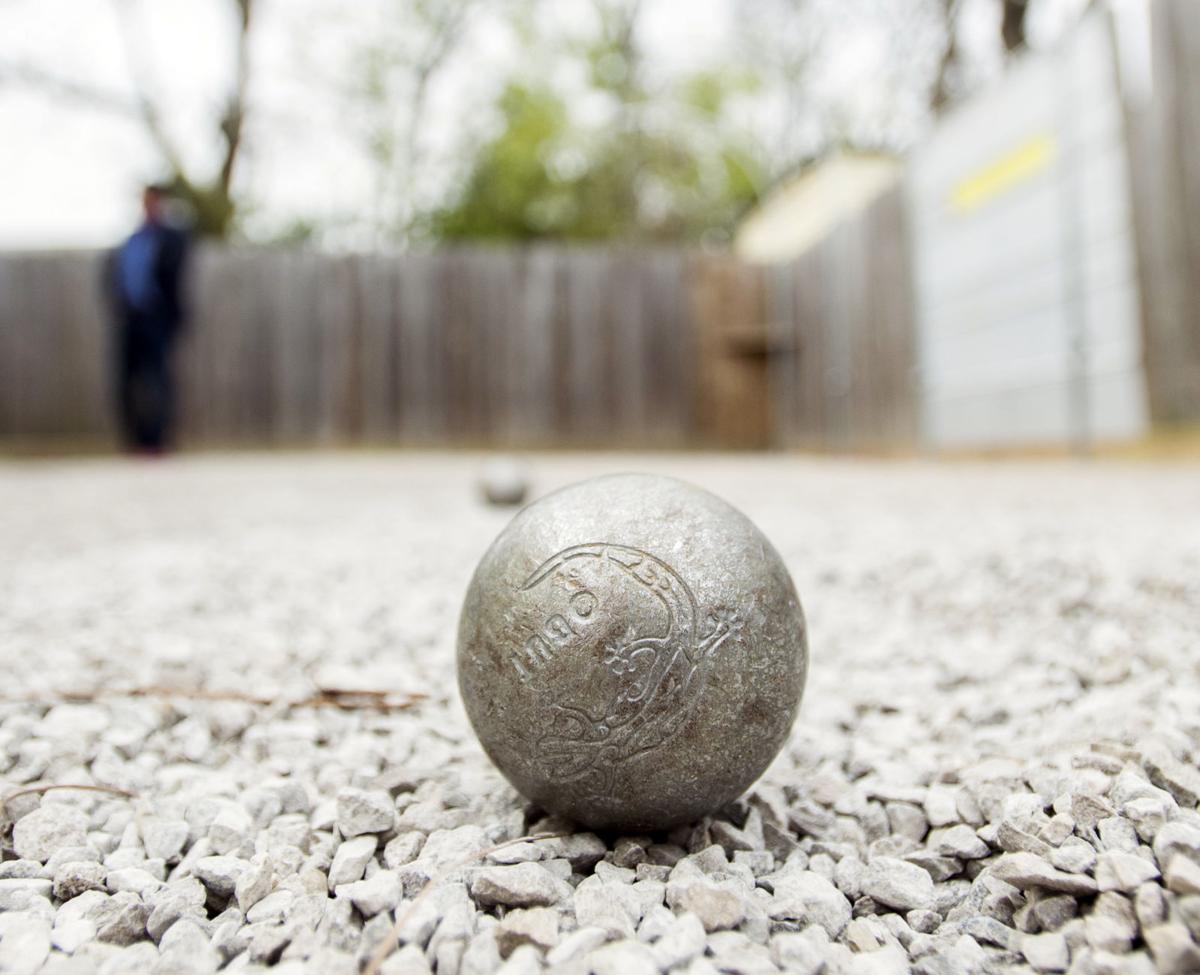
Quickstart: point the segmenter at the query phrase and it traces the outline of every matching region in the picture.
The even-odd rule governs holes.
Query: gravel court
[[[453,642],[459,601],[476,560],[511,514],[479,503],[474,484],[483,459],[463,453],[191,456],[158,463],[103,461],[5,463],[0,469],[0,659],[0,796],[41,783],[99,783],[134,795],[58,791],[15,798],[0,815],[0,969],[15,971],[212,971],[220,967],[357,972],[402,913],[402,944],[383,971],[771,972],[1196,971],[1200,966],[1200,777],[1195,760],[1200,741],[1200,468],[1096,463],[938,464],[687,455],[534,455],[534,494],[608,470],[648,470],[687,478],[741,507],[776,544],[792,572],[809,617],[811,660],[806,696],[790,743],[752,793],[715,820],[657,837],[574,836],[508,848],[465,870],[455,864],[489,844],[567,825],[544,821],[493,773],[465,722],[454,681]],[[320,687],[428,695],[405,710],[295,706]],[[275,703],[202,699],[169,690],[250,696]],[[414,911],[407,907],[430,877],[439,885]]]

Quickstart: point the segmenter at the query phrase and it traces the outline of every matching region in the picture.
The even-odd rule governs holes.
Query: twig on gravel
[[[315,695],[291,706],[331,706],[349,710],[354,709],[401,710],[413,707],[428,699],[428,695],[420,692],[412,692],[392,700],[392,692],[384,690],[379,691],[328,687],[319,687]]]
[[[53,790],[63,790],[67,789],[100,792],[135,800],[137,797],[134,793],[114,787],[90,784],[44,784],[24,788],[8,794],[0,799],[0,811],[4,810],[9,802],[17,798],[28,795],[43,794]]]
[[[448,876],[478,860],[482,859],[504,848],[524,842],[535,842],[544,840],[562,838],[572,834],[563,832],[553,833],[548,832],[528,835],[509,840],[476,852],[447,868],[429,880],[420,891],[396,917],[394,925],[372,956],[362,975],[376,975],[385,960],[398,945],[401,930],[422,900],[428,895]]]
[[[392,700],[390,691],[356,690],[333,688],[320,688],[310,697],[292,700],[259,696],[236,691],[217,691],[153,685],[150,686],[89,692],[58,692],[52,697],[71,703],[92,702],[102,698],[141,697],[154,697],[209,701],[234,701],[262,706],[283,705],[294,708],[311,707],[332,707],[344,710],[369,709],[383,711],[407,710],[429,699],[427,694],[412,692]],[[46,704],[46,698],[32,697],[0,697],[0,704]]]

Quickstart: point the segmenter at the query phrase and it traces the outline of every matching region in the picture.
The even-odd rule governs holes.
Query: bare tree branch
[[[242,142],[246,112],[246,102],[250,76],[249,41],[253,0],[236,0],[238,17],[238,31],[236,55],[236,71],[234,85],[221,124],[221,130],[226,144],[218,178],[218,184],[227,197],[230,193],[235,165]]]
[[[418,134],[424,119],[430,83],[437,72],[451,53],[459,37],[469,9],[474,0],[459,0],[459,2],[442,5],[443,17],[435,25],[425,50],[415,64],[413,89],[405,141],[403,165],[406,175],[410,180],[420,164],[420,145]],[[411,207],[402,222],[405,230],[410,230],[413,216]]]
[[[126,59],[137,97],[139,111],[145,127],[166,162],[176,177],[190,184],[182,158],[161,122],[161,114],[151,93],[154,88],[149,71],[141,54],[142,46],[138,34],[139,26],[133,13],[131,0],[112,0],[116,12]]]
[[[405,38],[389,37],[377,38],[363,51],[363,58],[380,66],[380,89],[371,94],[379,119],[372,134],[375,158],[379,167],[376,179],[375,235],[380,243],[392,236],[404,237],[411,231],[417,219],[417,207],[401,199],[400,186],[405,183],[411,192],[423,163],[420,137],[433,81],[462,38],[467,19],[479,0],[427,0],[406,5],[411,30]],[[388,78],[397,69],[402,69],[408,81],[405,110],[399,111],[394,103],[398,96]],[[423,42],[414,53],[408,53],[402,41],[414,35],[423,36]]]
[[[1003,12],[1001,28],[1001,34],[1006,52],[1010,53],[1024,46],[1026,41],[1025,22],[1029,0],[1003,0]]]
[[[83,105],[135,118],[140,116],[139,104],[122,94],[53,73],[35,65],[21,62],[0,63],[0,83],[18,85],[45,92],[53,96],[75,101]]]
[[[825,43],[822,20],[811,0],[775,0],[745,5],[745,12],[739,19],[743,55],[754,70],[780,97],[782,110],[778,123],[761,136],[768,184],[791,175],[811,161],[817,147],[796,137],[805,127],[805,121],[822,112],[824,106],[813,97],[811,73]]]
[[[944,21],[946,41],[931,99],[931,106],[935,112],[939,112],[953,100],[954,94],[952,80],[953,73],[958,66],[958,37],[957,24],[963,0],[944,0]]]
[[[0,84],[21,85],[140,122],[171,176],[175,190],[193,207],[200,232],[223,236],[229,231],[237,209],[232,190],[236,163],[243,145],[246,122],[248,93],[251,78],[250,33],[255,0],[228,0],[234,5],[237,20],[235,72],[220,120],[217,136],[221,145],[220,163],[215,173],[193,171],[169,130],[158,100],[159,89],[146,53],[151,48],[143,34],[143,23],[138,14],[139,0],[109,0],[116,19],[133,92],[132,96],[57,74],[33,64],[0,60]]]

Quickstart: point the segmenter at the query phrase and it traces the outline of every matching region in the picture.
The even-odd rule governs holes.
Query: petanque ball
[[[514,506],[523,503],[529,490],[529,478],[525,466],[514,458],[492,458],[485,464],[479,479],[480,492],[487,503],[498,506]]]
[[[485,751],[516,789],[542,808],[594,829],[652,830],[692,821],[727,804],[747,789],[775,757],[789,734],[803,691],[807,667],[806,625],[797,592],[777,551],[746,516],[713,494],[669,477],[627,474],[594,478],[548,495],[518,513],[482,557],[469,585],[459,621],[457,662],[464,707]]]

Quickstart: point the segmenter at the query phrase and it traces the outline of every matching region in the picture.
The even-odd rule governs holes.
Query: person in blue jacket
[[[188,251],[187,233],[166,221],[165,205],[168,194],[164,187],[152,184],[143,190],[143,221],[137,230],[108,256],[104,278],[115,325],[115,362],[118,420],[123,443],[128,449],[143,453],[160,453],[170,447],[175,414],[175,393],[171,353],[185,321],[184,277]]]

